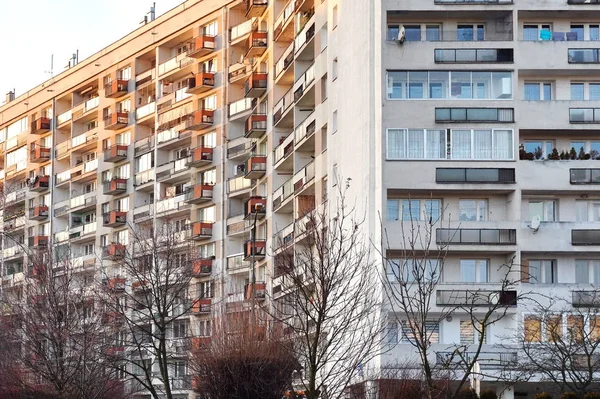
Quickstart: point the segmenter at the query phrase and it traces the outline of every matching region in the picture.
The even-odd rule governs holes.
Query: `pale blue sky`
[[[0,17],[0,105],[4,100],[4,94],[15,88],[18,96],[46,80],[50,78],[50,74],[44,72],[50,70],[51,54],[54,54],[54,75],[62,72],[72,54],[78,49],[80,61],[88,57],[139,27],[139,23],[152,6],[153,0],[1,0]],[[156,12],[158,16],[182,3],[184,0],[156,0]]]

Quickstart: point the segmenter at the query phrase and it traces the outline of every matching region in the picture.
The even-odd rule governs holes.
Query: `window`
[[[421,41],[421,26],[419,25],[404,25],[405,35],[405,40],[408,41]]]
[[[401,320],[400,323],[393,321],[388,321],[387,332],[387,340],[389,344],[393,345],[397,343],[408,343],[414,338],[413,330],[419,329],[422,326],[414,325],[411,329],[411,323],[415,322],[408,320]],[[431,320],[426,320],[424,323],[424,332],[430,344],[435,344],[440,342],[440,329],[439,322]]]
[[[337,132],[338,128],[338,112],[339,111],[335,110],[332,115],[332,134],[336,132]]]
[[[512,99],[512,72],[480,71],[475,72],[463,71],[387,71],[387,99]]]
[[[428,280],[435,280],[440,278],[442,271],[442,261],[439,259],[433,259],[429,258],[423,259],[418,259],[413,258],[409,259],[393,259],[388,261],[386,267],[387,278],[391,281],[399,281],[407,283],[414,283],[418,278]]]
[[[461,259],[460,263],[461,281],[467,283],[488,283],[489,267],[489,261],[481,259]]]
[[[212,298],[213,294],[212,287],[212,282],[210,281],[205,281],[207,282],[202,282],[198,283],[197,287],[198,293],[198,298]]]
[[[390,199],[388,202],[388,220],[395,220],[412,221],[422,220],[435,222],[441,217],[441,200],[437,199],[423,200],[404,199],[400,200],[394,199]]]
[[[202,109],[207,110],[215,110],[217,107],[217,96],[215,95],[211,95],[201,100],[202,102]]]
[[[595,101],[600,100],[600,82],[571,82],[570,86],[571,96],[571,100],[576,100],[580,101],[587,100],[591,100]]]
[[[529,101],[548,101],[552,100],[552,84],[547,82],[525,82],[524,87],[524,100]]]
[[[198,322],[198,332],[199,336],[203,337],[206,336],[211,336],[211,321],[209,320],[202,320]]]
[[[600,284],[600,260],[583,260],[575,260],[575,273],[576,283],[581,284]]]
[[[188,320],[182,319],[178,320],[173,321],[173,338],[184,338],[188,337],[189,325]]]
[[[528,221],[532,221],[537,217],[539,217],[540,221],[547,222],[552,222],[556,221],[556,211],[557,205],[555,200],[528,200]]]
[[[203,35],[210,36],[216,36],[218,33],[218,26],[217,21],[210,22],[212,23],[207,24],[202,27],[202,31]]]
[[[576,221],[581,222],[596,222],[600,221],[600,200],[576,200]]]
[[[485,40],[484,37],[484,25],[480,24],[468,24],[470,25],[459,24],[457,27],[457,34],[456,41],[481,41]]]
[[[450,131],[450,159],[484,159],[507,160],[513,159],[513,131],[506,129],[479,129],[475,130],[465,129],[454,129]]]
[[[335,57],[332,63],[332,81],[336,80],[338,76],[338,59],[339,58]]]
[[[474,328],[472,320],[460,320],[460,343],[464,345],[465,344],[474,344],[475,333]]]
[[[394,345],[398,343],[398,323],[395,321],[388,321],[386,338],[389,345]]]
[[[481,184],[486,183],[515,183],[515,168],[436,168],[436,183],[477,183]]]
[[[524,323],[524,335],[525,341],[530,343],[533,342],[541,342],[542,338],[542,326],[541,319],[536,316],[525,316]]]
[[[446,133],[444,130],[418,129],[389,129],[387,132],[388,159],[446,159]]]
[[[514,62],[514,53],[513,49],[434,49],[434,61],[437,63],[493,63]]]
[[[397,24],[391,24],[387,26],[387,41],[397,41],[399,38],[400,26]]]
[[[526,24],[523,28],[523,40],[528,41],[536,41],[544,39],[545,40],[550,40],[551,36],[551,24]],[[540,33],[543,31],[545,33]]]
[[[584,100],[584,83],[571,83],[570,87],[571,91],[571,100]]]
[[[529,260],[529,271],[530,275],[529,282],[532,283],[539,283],[544,284],[557,283],[557,268],[555,260]]]
[[[555,147],[555,142],[552,140],[536,140],[532,141],[530,140],[523,143],[523,148],[527,153],[531,153],[535,155],[536,159],[546,159],[550,155]]]
[[[459,221],[488,221],[488,200],[484,199],[464,199],[459,201]]]
[[[549,315],[545,318],[543,327],[545,327],[545,340],[548,342],[554,342],[561,339],[562,333],[562,315]]]
[[[597,63],[600,61],[599,56],[599,49],[595,48],[589,48],[583,49],[580,48],[576,49],[568,49],[568,63]]]

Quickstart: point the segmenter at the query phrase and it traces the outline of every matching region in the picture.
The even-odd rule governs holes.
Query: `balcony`
[[[261,73],[254,72],[250,76],[244,85],[244,92],[246,98],[257,98],[262,96],[266,92],[267,86],[267,73]]]
[[[274,24],[274,40],[279,41],[294,41],[294,25],[292,16],[294,15],[295,11],[295,1],[291,0],[287,4],[284,9],[279,15],[276,20]]]
[[[117,243],[112,243],[102,248],[102,258],[109,260],[115,260],[120,259],[124,257],[126,253],[126,249],[125,245]]]
[[[127,222],[127,212],[121,211],[109,211],[103,215],[103,226],[108,227],[115,227],[124,226]]]
[[[243,98],[229,104],[229,115],[230,121],[241,117],[247,115],[246,113],[254,108],[256,100],[248,98]]]
[[[290,114],[292,112],[287,112],[294,103],[294,93],[293,88],[290,88],[279,101],[275,104],[273,118],[273,125],[277,127],[293,127],[293,119]],[[285,116],[288,115],[288,117]]]
[[[117,292],[121,292],[125,290],[125,285],[126,281],[125,278],[121,277],[114,277],[104,280],[104,283],[107,287],[109,290]]]
[[[31,122],[31,126],[30,131],[31,134],[42,134],[46,133],[50,131],[52,126],[51,119],[46,117],[41,117]]]
[[[591,290],[589,291],[572,291],[572,306],[575,308],[600,308],[600,294],[595,290]]]
[[[214,88],[215,84],[215,74],[210,72],[203,72],[196,74],[193,78],[189,78],[186,92],[190,94],[197,94],[205,92],[210,90]]]
[[[436,243],[440,245],[516,245],[516,229],[462,229],[438,228],[436,231]]]
[[[48,206],[44,205],[39,205],[33,207],[29,209],[29,219],[32,220],[43,220],[47,219],[49,215],[49,211]]]
[[[197,337],[191,338],[191,347],[193,352],[203,351],[209,349],[211,342],[211,336],[203,336],[201,337]],[[195,391],[200,387],[197,379],[195,378],[192,382],[192,387]]]
[[[187,159],[187,166],[199,167],[206,166],[212,164],[213,160],[213,154],[214,148],[205,146],[201,146],[193,149]]]
[[[267,114],[258,114],[254,113],[246,120],[245,127],[245,138],[258,138],[262,137],[265,133],[267,128]]]
[[[211,202],[213,195],[213,185],[205,184],[198,184],[193,186],[186,189],[184,196],[184,201],[189,204],[197,204]]]
[[[120,144],[116,144],[104,150],[104,162],[119,162],[126,159],[127,155],[128,145]]]
[[[104,86],[105,94],[105,98],[113,98],[120,97],[128,93],[128,80],[116,79],[109,83]]]
[[[148,289],[148,285],[147,281],[143,280],[136,280],[138,281],[134,281],[131,285],[132,291],[137,292],[142,292]]]
[[[434,62],[439,63],[514,63],[514,52],[512,48],[500,49],[464,49],[434,49]]]
[[[127,179],[121,178],[112,178],[110,181],[104,182],[103,189],[103,194],[108,195],[117,195],[125,193],[127,190]]]
[[[462,352],[460,356],[455,352],[436,352],[436,365],[445,369],[453,369],[462,367],[466,363],[471,365],[475,357],[477,357],[477,362],[481,370],[507,370],[514,369],[518,364],[518,356],[517,352],[494,352],[485,350],[485,346],[480,352]]]
[[[591,185],[600,184],[600,168],[572,168],[569,170],[570,178],[570,185]]]
[[[42,176],[36,176],[36,177],[29,180],[28,185],[30,191],[35,192],[40,192],[45,191],[49,189],[49,184],[50,176],[48,175],[44,175]]]
[[[511,184],[515,184],[515,169],[511,168],[436,168],[436,183],[466,183],[489,184],[498,183]]]
[[[192,229],[191,240],[204,240],[212,238],[213,226],[213,222],[200,221],[192,223]]]
[[[257,260],[261,260],[265,258],[266,254],[266,240],[260,240],[249,240],[244,243],[244,260],[246,261]]]
[[[436,306],[466,306],[485,307],[497,305],[503,306],[516,307],[517,305],[517,291],[509,291],[463,290],[436,290]]]
[[[251,18],[258,17],[262,16],[266,9],[268,5],[268,0],[248,0],[247,4],[246,13],[246,18]]]
[[[202,258],[197,260],[193,261],[192,268],[192,273],[194,277],[203,277],[211,275],[212,271],[213,258]]]
[[[483,4],[481,5],[489,4],[493,5],[496,4],[500,5],[505,4],[513,4],[513,0],[434,0],[434,4],[439,4],[462,5],[466,5]],[[569,0],[572,1],[574,0]]]
[[[104,118],[104,128],[107,130],[117,130],[126,127],[128,124],[128,112],[115,112]]]
[[[248,39],[248,50],[245,56],[247,58],[253,58],[258,57],[265,53],[268,44],[267,39],[267,31],[252,31]]]
[[[30,150],[30,154],[29,158],[30,162],[35,163],[40,163],[49,161],[51,156],[51,148],[43,147],[39,145],[34,143]]]
[[[596,229],[573,229],[571,232],[571,241],[572,245],[600,245],[600,230]]]
[[[214,110],[202,109],[194,112],[192,117],[191,126],[187,127],[191,130],[201,130],[212,126],[214,121]]]
[[[253,284],[246,284],[244,289],[245,295],[245,300],[251,300],[253,295],[256,300],[264,300],[266,297],[266,282],[257,282]]]
[[[315,174],[315,167],[314,162],[311,162],[293,176],[293,180],[292,181],[294,193],[297,193],[303,190],[308,184],[314,180]]]
[[[246,160],[245,167],[245,179],[257,179],[262,177],[265,175],[267,167],[266,166],[267,160],[267,156],[251,156]]]
[[[195,301],[192,306],[192,312],[196,315],[203,315],[210,314],[211,312],[212,299],[210,298],[203,298]]]
[[[48,245],[48,236],[42,235],[34,235],[36,236],[29,237],[28,240],[28,247],[31,248],[46,248]]]
[[[194,58],[200,58],[208,55],[215,50],[215,37],[207,35],[202,35],[194,38],[194,49],[187,53],[188,56]]]
[[[600,108],[569,108],[569,123],[574,124],[595,124],[600,123]]]
[[[293,181],[293,177],[285,182],[278,188],[274,191],[273,196],[273,210],[277,210],[293,195],[294,191]]]
[[[244,205],[244,219],[248,220],[256,218],[258,220],[263,219],[266,214],[266,197],[253,196],[246,201]]]

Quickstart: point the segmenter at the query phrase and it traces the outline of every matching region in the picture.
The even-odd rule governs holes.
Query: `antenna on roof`
[[[44,71],[44,73],[50,74],[51,77],[53,77],[53,53],[51,56],[51,61],[50,70],[48,71]]]
[[[147,23],[155,20],[156,14],[155,10],[156,10],[155,4],[157,3],[153,2],[153,4],[151,7],[149,12],[144,15],[143,20],[139,23],[142,24],[147,24]],[[149,15],[149,20],[148,18]]]

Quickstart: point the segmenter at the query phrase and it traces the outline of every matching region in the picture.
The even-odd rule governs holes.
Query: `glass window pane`
[[[426,40],[429,41],[439,41],[440,39],[440,29],[439,25],[427,25],[426,28]]]
[[[472,98],[471,81],[471,72],[451,72],[451,94],[452,98]]]
[[[494,141],[493,145],[494,151],[493,158],[500,160],[510,160],[514,158],[513,132],[510,130],[506,130],[496,129],[493,131]]]
[[[592,41],[596,41],[600,40],[600,29],[599,25],[590,25],[589,27],[590,39],[588,39]]]
[[[408,98],[415,99],[423,99],[425,94],[424,90],[427,85],[428,77],[428,72],[409,72],[409,94]]]
[[[538,217],[543,221],[544,212],[543,201],[529,201],[528,221],[534,220],[537,216]]]
[[[389,99],[400,99],[405,98],[405,91],[404,89],[407,85],[407,72],[401,72],[389,71],[388,74],[388,82],[387,93]]]
[[[523,34],[523,40],[528,41],[535,41],[539,40],[538,26],[536,25],[524,25]]]
[[[388,200],[387,203],[387,219],[390,220],[398,220],[399,218],[399,201],[397,200]]]
[[[459,221],[477,221],[477,204],[476,200],[459,200]]]
[[[452,159],[471,159],[471,130],[452,130],[451,133]]]
[[[498,110],[495,108],[471,108],[467,110],[467,120],[472,121],[498,121]]]
[[[387,34],[387,40],[389,41],[393,41],[398,40],[399,36],[399,25],[388,25]]]
[[[436,121],[450,121],[451,109],[449,108],[436,108],[435,111],[435,117]]]
[[[473,159],[492,159],[492,130],[473,130]]]
[[[467,182],[499,182],[499,169],[466,169],[466,178]]]
[[[576,221],[581,222],[589,221],[588,220],[588,201],[578,200],[576,202]]]
[[[440,63],[453,63],[457,61],[457,51],[452,49],[436,49],[434,53],[434,61]]]
[[[481,99],[487,99],[491,98],[491,72],[473,72],[472,75],[474,90],[474,98]]]
[[[479,260],[478,263],[478,282],[480,282],[484,283],[488,282],[488,261],[486,260]]]
[[[484,25],[477,25],[477,40],[480,41],[484,41]]]
[[[600,159],[600,141],[594,141],[590,142],[590,151],[591,159]]]
[[[474,327],[471,320],[461,320],[460,323],[460,343],[463,344],[473,344],[474,342]]]
[[[416,220],[420,220],[420,200],[403,200],[402,207],[402,220],[405,221]]]
[[[448,98],[449,77],[449,73],[447,71],[443,72],[435,72],[431,71],[433,72],[429,72],[430,94],[430,98]]]
[[[570,31],[577,34],[577,41],[583,41],[584,39],[584,26],[582,25],[571,25],[571,27]]]
[[[406,157],[410,159],[420,159],[424,158],[425,132],[424,130],[420,129],[409,129],[407,137],[407,148]]]
[[[451,109],[451,120],[454,121],[466,121],[467,119],[467,109],[465,108],[454,108],[456,109]]]
[[[576,260],[575,265],[576,279],[576,283],[581,284],[585,284],[589,283],[589,274],[588,261],[584,260]]]
[[[457,41],[473,41],[474,39],[473,25],[458,25],[457,30]]]
[[[476,55],[476,61],[479,62],[495,62],[499,61],[498,58],[498,51],[494,49],[478,49]]]
[[[584,153],[585,151],[585,142],[573,141],[569,144],[571,144],[571,148],[572,148],[578,153],[583,149]]]
[[[405,40],[408,41],[420,41],[421,39],[421,30],[420,25],[406,25],[404,26],[405,32]]]
[[[590,83],[589,86],[589,100],[600,100],[600,83]]]
[[[524,88],[524,100],[532,101],[536,101],[540,100],[540,92],[539,83],[525,83]]]
[[[405,138],[405,129],[389,129],[387,132],[387,159],[403,159],[406,157]]]
[[[512,98],[512,76],[511,72],[492,72],[492,98],[500,98],[507,99]]]
[[[427,130],[426,135],[426,159],[445,159],[447,150],[446,143],[446,134],[445,130]]]
[[[480,200],[477,202],[478,210],[478,220],[481,221],[487,221],[487,217],[488,213],[487,208],[487,200]]]
[[[474,49],[459,49],[454,51],[456,51],[456,62],[475,62],[477,59],[477,55],[478,51]]]
[[[439,200],[426,200],[425,203],[425,210],[427,218],[434,222],[438,221],[440,217],[440,211],[441,205]]]
[[[526,152],[536,154],[534,153],[538,152],[543,149],[543,145],[542,142],[538,141],[526,141],[524,144],[524,149]]]
[[[462,168],[438,168],[436,171],[436,181],[441,182],[466,182],[466,170]]]
[[[552,87],[550,83],[544,83],[543,86],[543,99],[544,101],[548,101],[552,100]]]
[[[571,83],[570,87],[571,89],[571,100],[584,100],[584,84],[582,83]]]

